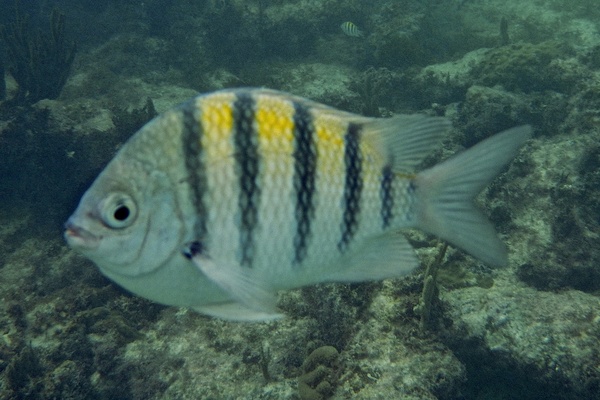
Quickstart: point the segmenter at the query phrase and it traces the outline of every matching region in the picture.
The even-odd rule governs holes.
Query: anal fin
[[[231,321],[246,322],[255,322],[275,320],[283,317],[284,315],[280,313],[256,310],[248,307],[238,302],[229,302],[227,303],[222,303],[191,307],[196,311],[203,314]]]

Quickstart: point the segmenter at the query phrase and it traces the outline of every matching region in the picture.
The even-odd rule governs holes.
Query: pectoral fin
[[[232,297],[235,302],[195,307],[199,311],[207,314],[235,320],[263,320],[277,318],[281,316],[276,307],[276,294],[270,291],[266,283],[256,279],[251,275],[252,270],[235,265],[215,261],[203,251],[203,247],[193,242],[187,248],[184,253],[204,275]]]

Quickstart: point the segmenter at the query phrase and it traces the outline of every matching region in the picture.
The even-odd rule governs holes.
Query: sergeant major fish
[[[355,37],[361,37],[363,36],[363,32],[353,23],[349,21],[345,22],[340,25],[341,30],[348,36]]]
[[[76,210],[66,223],[65,237],[70,246],[92,260],[106,276],[133,293],[166,305],[187,306],[205,314],[235,320],[264,320],[280,316],[275,304],[275,292],[323,282],[354,282],[398,277],[413,271],[419,264],[411,246],[397,230],[414,227],[441,237],[490,265],[504,265],[507,261],[506,251],[489,221],[472,205],[472,198],[510,162],[531,133],[528,125],[510,129],[487,139],[460,154],[420,173],[412,171],[438,143],[451,124],[446,118],[417,115],[400,115],[386,119],[362,117],[280,92],[263,89],[225,90],[198,96],[155,118],[132,136],[84,194]]]

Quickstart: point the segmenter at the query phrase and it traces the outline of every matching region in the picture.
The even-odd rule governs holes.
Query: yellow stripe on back
[[[325,176],[338,176],[341,182],[345,174],[344,159],[344,136],[348,126],[347,122],[328,114],[321,113],[317,110],[313,111],[314,125],[316,129],[316,143],[319,156],[317,159],[317,172]]]
[[[289,155],[293,154],[294,146],[293,142],[294,140],[293,134],[294,124],[293,120],[294,110],[293,103],[284,99],[268,95],[257,95],[255,98],[256,104],[255,119],[259,142],[260,153],[266,156],[271,153],[279,153]]]
[[[218,161],[231,156],[234,151],[233,141],[231,140],[233,129],[233,113],[232,106],[236,96],[230,92],[223,92],[209,96],[200,98],[199,106],[201,110],[202,136],[202,143],[205,153],[207,164]]]

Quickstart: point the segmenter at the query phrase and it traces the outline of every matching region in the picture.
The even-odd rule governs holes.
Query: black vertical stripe
[[[250,92],[239,92],[233,106],[234,136],[236,171],[239,181],[240,192],[238,202],[240,217],[240,247],[241,251],[240,260],[240,265],[251,267],[254,255],[254,236],[258,221],[258,211],[260,195],[260,189],[258,180],[259,170],[259,157],[257,133],[254,122],[255,116],[255,103]]]
[[[195,229],[196,240],[206,240],[206,236],[207,230],[206,226],[207,214],[207,209],[203,195],[206,192],[207,184],[204,162],[202,142],[203,129],[201,123],[201,112],[196,104],[195,99],[182,106],[183,131],[182,140],[183,150],[188,179],[191,189],[191,202],[195,209],[196,214]]]
[[[394,204],[393,191],[393,180],[394,176],[392,169],[390,165],[387,165],[382,168],[381,175],[380,188],[380,192],[381,208],[380,213],[382,221],[382,228],[386,229],[385,228],[389,227],[391,222],[393,218],[393,208]]]
[[[341,238],[338,243],[338,247],[341,252],[345,251],[350,243],[356,232],[358,227],[358,219],[360,211],[360,202],[363,185],[362,176],[362,156],[360,150],[360,125],[354,123],[350,123],[344,139],[345,184],[343,198],[343,217],[341,225]]]
[[[293,118],[294,126],[294,150],[293,154],[294,162],[294,176],[293,185],[296,197],[295,213],[296,223],[296,231],[294,239],[294,263],[299,264],[303,261],[306,256],[311,233],[311,222],[314,215],[314,200],[317,154],[314,132],[313,118],[306,107],[299,103],[294,103],[294,114]]]
[[[414,208],[415,194],[416,188],[414,180],[410,180],[406,189],[406,198],[409,199],[409,203],[407,207],[406,208],[406,213],[403,217],[404,219],[409,220],[414,220],[415,217],[414,212]]]

